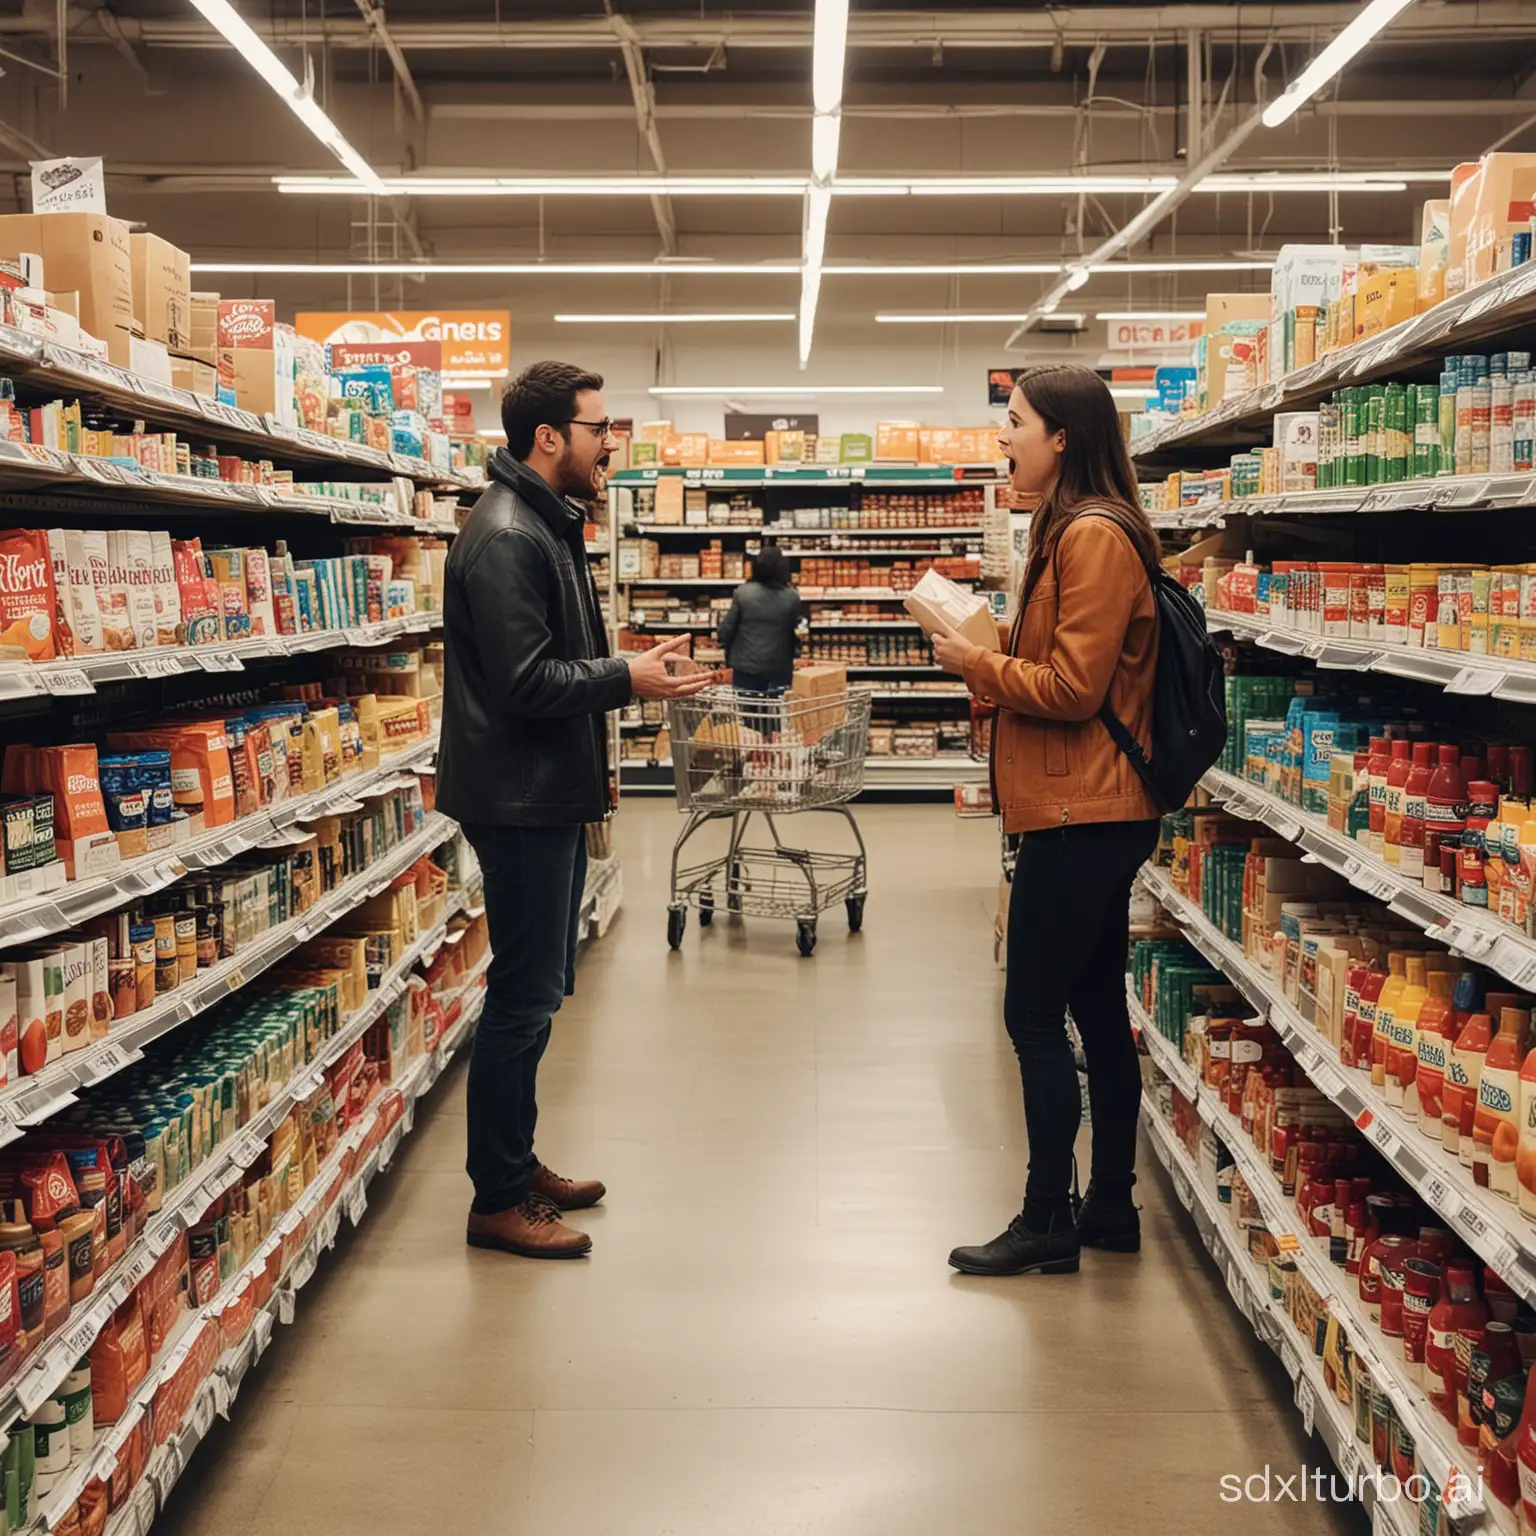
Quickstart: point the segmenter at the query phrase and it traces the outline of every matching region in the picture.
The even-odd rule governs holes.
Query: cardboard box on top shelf
[[[1536,215],[1536,154],[1497,152],[1483,156],[1479,167],[1466,238],[1466,280],[1468,286],[1484,281],[1509,265],[1509,243],[1515,234],[1529,231],[1531,218]]]
[[[1267,323],[1271,320],[1271,295],[1258,293],[1242,294],[1214,293],[1206,296],[1206,334],[1218,331],[1229,321],[1259,321]]]
[[[694,467],[707,465],[709,457],[709,436],[703,433],[672,433],[663,441],[661,452],[662,463],[669,466]]]
[[[278,375],[279,367],[277,326],[274,300],[221,300],[219,306],[217,362],[220,386],[234,391],[238,407],[258,414],[275,413],[279,402]],[[288,392],[291,406],[291,374]]]
[[[874,459],[874,446],[870,435],[862,433],[843,433],[839,441],[840,462],[844,464],[868,464]]]
[[[732,440],[711,438],[709,442],[708,461],[711,466],[740,467],[754,467],[764,464],[764,443],[760,440]]]
[[[1450,297],[1464,290],[1468,283],[1468,239],[1481,182],[1481,163],[1467,162],[1458,165],[1452,172],[1447,252],[1446,293]]]
[[[681,526],[683,522],[684,506],[684,490],[683,477],[675,475],[661,475],[656,482],[654,491],[653,520],[656,524],[664,526]]]
[[[1334,273],[1350,256],[1344,246],[1292,244],[1281,246],[1271,277],[1272,320],[1279,328],[1280,356],[1269,359],[1271,376],[1280,377],[1316,361],[1318,316],[1325,310]]]
[[[917,462],[920,448],[920,426],[916,423],[894,422],[879,422],[876,426],[874,458],[879,461],[904,462]]]
[[[1446,295],[1447,273],[1449,261],[1451,204],[1449,198],[1426,201],[1422,208],[1416,305],[1418,312],[1422,313],[1442,301]]]
[[[807,462],[807,434],[802,430],[769,431],[764,439],[765,461],[769,464],[798,464]]]
[[[184,389],[210,400],[217,398],[217,371],[214,366],[194,358],[174,356],[170,358],[171,381],[173,387]]]
[[[636,442],[652,443],[660,446],[673,432],[674,424],[670,419],[636,423],[635,438]]]
[[[1356,274],[1355,337],[1359,339],[1377,335],[1392,326],[1414,317],[1417,312],[1418,254],[1416,246],[1364,246],[1361,250]]]
[[[130,367],[132,372],[149,381],[169,386],[173,382],[170,356],[163,342],[156,339],[136,337],[131,338],[130,353]]]
[[[81,299],[77,319],[85,329],[105,343],[110,361],[124,368],[131,367],[130,344],[135,325],[130,234],[125,224],[104,214],[79,212],[38,215],[16,214],[0,216],[0,259],[17,259],[24,253],[40,255],[51,292],[77,290]]]
[[[191,287],[188,254],[155,234],[135,232],[130,237],[134,311],[146,338],[163,343],[168,349],[179,351],[192,343]]]
[[[193,357],[212,366],[217,366],[220,294],[194,291],[191,296],[191,336],[189,345],[178,350],[184,355]]]

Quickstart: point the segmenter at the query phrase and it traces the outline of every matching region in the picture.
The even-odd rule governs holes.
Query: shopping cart
[[[731,913],[795,921],[800,954],[810,956],[816,945],[818,915],[842,901],[851,931],[861,930],[867,887],[867,853],[858,825],[846,804],[863,789],[872,699],[867,689],[829,695],[770,697],[720,688],[669,704],[673,766],[679,809],[689,818],[673,849],[668,941],[673,950],[681,946],[689,905],[698,910],[701,926],[709,926],[719,905]],[[851,854],[786,847],[774,817],[810,811],[827,812],[846,820],[857,850]],[[730,820],[729,840],[724,854],[692,865],[682,863],[686,847],[709,822]],[[755,815],[765,820],[773,846],[750,844],[747,834]]]

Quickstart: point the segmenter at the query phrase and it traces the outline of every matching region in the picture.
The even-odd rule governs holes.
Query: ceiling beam
[[[1069,7],[1033,10],[890,12],[856,10],[850,18],[849,48],[915,49],[931,53],[934,48],[1093,47],[1101,41],[1143,48],[1153,37],[1172,43],[1193,28],[1218,41],[1311,41],[1321,31],[1343,27],[1359,12],[1356,3],[1328,3]],[[558,20],[456,20],[449,17],[391,23],[390,31],[401,48],[435,51],[513,49],[615,49],[616,41],[609,17],[599,16]],[[714,21],[684,15],[635,17],[631,24],[642,49],[810,49],[813,19],[808,9],[798,14],[742,15]],[[1524,0],[1479,0],[1475,3],[1415,7],[1394,22],[1393,41],[1468,39],[1474,28],[1477,42],[1530,37],[1530,7]],[[272,47],[308,45],[364,49],[374,45],[375,36],[362,17],[279,18],[252,16],[251,25]],[[196,16],[122,18],[123,33],[133,42],[154,47],[223,47],[219,33]],[[0,33],[52,34],[53,24],[34,15],[0,18]],[[71,44],[110,40],[87,19],[71,36]]]
[[[371,35],[388,57],[399,87],[406,99],[414,119],[419,126],[425,126],[426,112],[423,100],[403,51],[386,22],[382,4],[375,4],[373,0],[356,0],[357,7]]]
[[[656,173],[665,176],[667,168],[656,122],[656,100],[636,31],[631,21],[614,10],[613,0],[604,0],[609,23],[620,44],[633,100],[633,108],[639,132],[646,145]],[[677,232],[675,211],[670,197],[664,193],[655,193],[650,198],[664,255],[675,255],[677,251]]]

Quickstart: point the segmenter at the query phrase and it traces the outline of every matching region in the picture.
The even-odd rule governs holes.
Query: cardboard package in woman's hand
[[[990,604],[984,596],[966,590],[930,568],[903,600],[906,609],[930,637],[938,629],[949,629],[977,646],[996,651],[999,647],[998,629]]]

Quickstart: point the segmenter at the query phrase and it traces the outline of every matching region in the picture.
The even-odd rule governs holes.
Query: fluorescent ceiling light
[[[1275,263],[1270,260],[1187,260],[1111,262],[1091,269],[1095,273],[1157,273],[1247,271],[1271,271]]]
[[[798,318],[793,311],[745,311],[739,312],[646,313],[591,314],[564,313],[553,316],[557,324],[660,324],[705,323],[791,322]]]
[[[1413,0],[1371,0],[1304,70],[1284,93],[1264,109],[1261,119],[1266,127],[1276,127],[1288,120],[1298,108],[1338,74],[1352,59],[1410,4]]]
[[[814,108],[817,113],[828,114],[838,110],[842,103],[850,0],[816,0],[813,36],[812,90]]]
[[[801,298],[799,317],[798,355],[802,368],[808,360],[813,342],[815,318],[819,297],[830,207],[830,193],[825,187],[813,186],[807,195]]]
[[[527,196],[689,196],[800,196],[808,185],[805,177],[775,176],[599,176],[509,177],[480,176],[450,177],[415,176],[386,178],[382,184],[390,194],[417,196],[504,197]],[[290,195],[356,195],[364,189],[354,178],[280,175],[271,178],[278,192]]]
[[[1103,311],[1095,313],[1094,318],[1100,321],[1114,321],[1205,320],[1205,311]]]
[[[352,173],[359,191],[386,196],[385,185],[377,173],[351,145],[307,91],[226,0],[192,0],[202,14],[257,72],[309,130]]]
[[[826,385],[820,386],[789,385],[775,388],[755,386],[737,388],[714,386],[653,386],[647,392],[654,397],[760,398],[779,398],[793,396],[839,395],[875,396],[935,395],[944,393],[944,387],[937,385]]]
[[[1089,269],[1082,267],[1069,268],[1066,280],[1066,285],[1069,291],[1077,291],[1087,284],[1090,276]]]
[[[934,313],[876,313],[876,323],[899,324],[1016,324],[1025,317],[1017,313],[938,312]],[[1080,322],[1086,317],[1081,313],[1058,311],[1053,313],[1053,319]]]
[[[845,276],[902,276],[925,275],[963,276],[1015,275],[1061,275],[1069,269],[1060,262],[1000,262],[977,261],[968,263],[864,264],[829,264],[824,268],[826,275]],[[1162,261],[1112,262],[1086,269],[1091,275],[1123,273],[1159,273],[1237,271],[1270,271],[1275,263],[1269,260],[1227,259],[1170,260]]]
[[[840,114],[832,115],[817,114],[812,120],[812,168],[814,181],[825,184],[832,181],[836,174],[840,141]]]
[[[726,275],[799,274],[800,262],[735,263],[658,261],[653,262],[370,263],[350,262],[319,263],[193,262],[192,272],[212,274],[365,276],[426,276],[648,275],[672,277],[695,274]]]

